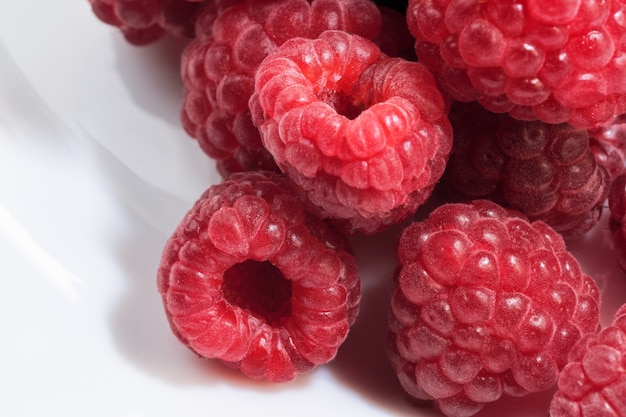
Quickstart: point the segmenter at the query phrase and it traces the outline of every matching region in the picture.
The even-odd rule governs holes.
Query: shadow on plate
[[[181,55],[188,41],[172,37],[166,37],[152,44],[140,47],[129,44],[116,32],[111,35],[116,37],[113,43],[116,54],[116,67],[121,79],[137,106],[172,125],[177,127],[181,126],[180,117],[180,108],[183,97],[183,85],[180,73],[180,67]]]

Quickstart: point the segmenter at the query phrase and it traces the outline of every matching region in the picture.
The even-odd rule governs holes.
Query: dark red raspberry
[[[346,230],[373,233],[410,216],[428,197],[443,172],[451,147],[451,131],[447,113],[447,104],[442,97],[431,74],[423,65],[400,58],[388,58],[372,41],[340,31],[327,31],[314,40],[298,38],[288,41],[263,61],[256,75],[255,92],[250,101],[254,121],[260,128],[263,142],[278,164],[303,190],[321,217],[336,219],[349,223]]]
[[[136,45],[145,45],[155,41],[167,33],[186,38],[191,38],[194,34],[195,19],[204,6],[211,3],[211,0],[89,0],[95,15],[103,22],[119,28],[129,43]]]
[[[204,152],[217,160],[218,171],[225,177],[234,172],[257,170],[278,170],[272,157],[264,148],[257,129],[252,123],[248,106],[248,101],[254,89],[254,75],[262,60],[284,42],[293,37],[315,38],[325,29],[337,29],[374,39],[381,35],[381,14],[376,5],[370,0],[225,0],[218,5],[217,16],[212,9],[199,18],[196,29],[198,36],[184,51],[181,70],[185,88],[181,117],[184,128],[191,137],[196,139]],[[380,40],[389,43],[390,36],[385,36]]]
[[[594,281],[584,273],[575,258],[567,250],[561,235],[541,221],[529,222],[523,215],[503,208],[487,200],[476,200],[469,203],[444,204],[432,212],[426,220],[412,223],[401,234],[396,252],[399,263],[391,303],[389,342],[390,361],[403,388],[414,398],[431,401],[448,417],[467,417],[479,411],[486,403],[498,400],[504,394],[518,396],[549,389],[556,383],[559,370],[566,364],[568,351],[584,335],[599,330],[599,291]]]
[[[478,101],[493,112],[506,112],[522,120],[540,120],[550,123],[569,123],[580,128],[591,128],[607,122],[614,116],[626,112],[626,66],[624,62],[626,20],[624,16],[626,9],[621,0],[576,0],[568,1],[522,0],[411,0],[408,5],[407,18],[410,30],[416,38],[416,52],[419,57],[436,75],[443,89],[454,99],[462,101]]]
[[[610,183],[610,177],[605,168],[597,163],[589,147],[589,135],[586,130],[574,128],[567,124],[552,125],[539,121],[519,121],[505,114],[493,114],[475,103],[455,103],[452,107],[450,118],[454,133],[454,145],[441,187],[462,199],[486,198],[521,212],[533,220],[542,220],[563,234],[570,236],[577,236],[591,229],[598,222]]]
[[[554,396],[550,408],[550,417],[626,417],[626,304],[615,313],[612,323],[596,334],[588,334],[578,341],[569,354],[569,362],[560,373],[558,384],[558,390]]]
[[[264,378],[273,382],[287,381],[333,359],[356,318],[360,296],[360,284],[356,264],[349,243],[341,233],[307,212],[286,179],[278,174],[257,172],[234,174],[222,183],[209,188],[195,204],[168,241],[164,249],[158,273],[158,286],[172,330],[182,343],[202,357],[218,359],[252,378]]]
[[[621,115],[609,124],[589,131],[590,137],[590,148],[597,162],[605,167],[613,179],[626,169],[626,115]]]
[[[611,184],[608,197],[609,211],[609,227],[613,235],[613,248],[615,252],[617,260],[622,269],[626,272],[626,173],[623,173],[614,178]]]

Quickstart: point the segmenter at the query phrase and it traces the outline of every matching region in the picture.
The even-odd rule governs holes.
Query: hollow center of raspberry
[[[278,326],[283,318],[288,317],[291,313],[291,298],[292,290],[291,281],[285,279],[281,271],[269,262],[260,262],[252,260],[248,260],[230,267],[224,274],[222,286],[224,297],[230,304],[246,310],[255,316],[263,320],[272,326]]]
[[[351,120],[355,119],[363,110],[363,107],[358,104],[351,96],[340,91],[321,91],[316,95],[320,100],[325,102],[334,108],[337,113],[342,115]]]

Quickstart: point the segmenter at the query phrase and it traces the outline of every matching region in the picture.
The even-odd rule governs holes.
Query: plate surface
[[[275,385],[250,380],[213,362],[200,360],[175,340],[168,327],[154,281],[162,246],[180,219],[204,189],[220,180],[213,165],[181,128],[178,117],[181,91],[177,62],[183,43],[169,39],[141,49],[126,44],[118,32],[95,19],[86,0],[14,1],[0,1],[0,255],[4,286],[0,299],[0,324],[4,335],[0,359],[0,416],[113,416],[138,417],[231,415],[304,416],[339,415],[428,417],[437,413],[408,404],[387,364],[384,348],[389,282],[394,266],[391,251],[395,230],[372,238],[354,240],[363,280],[362,313],[335,361],[287,384]],[[605,323],[626,297],[626,282],[612,256],[606,217],[594,231],[569,245],[587,272],[597,279],[604,293],[603,318]],[[487,406],[477,417],[506,415],[512,417],[544,417],[551,392],[519,399],[509,399]]]

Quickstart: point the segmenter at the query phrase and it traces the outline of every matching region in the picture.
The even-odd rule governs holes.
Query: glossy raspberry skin
[[[400,58],[389,58],[372,42],[364,38],[338,31],[327,31],[314,40],[292,38],[262,62],[255,79],[255,91],[250,102],[254,122],[259,127],[263,143],[279,165],[306,194],[319,216],[345,222],[348,232],[375,233],[408,217],[429,197],[435,184],[442,174],[451,148],[451,129],[447,114],[447,104],[441,95],[431,74],[423,65]]]
[[[358,312],[360,296],[360,283],[350,245],[344,236],[324,222],[305,212],[290,183],[280,174],[259,172],[255,173],[236,173],[222,183],[209,188],[195,204],[177,228],[165,246],[157,276],[158,287],[171,328],[180,341],[201,357],[217,359],[252,378],[278,382],[288,381],[334,358]]]
[[[540,121],[518,121],[505,114],[493,114],[475,103],[454,103],[450,116],[454,133],[453,149],[440,189],[448,191],[456,200],[486,198],[521,212],[532,220],[542,220],[560,232],[571,237],[585,233],[598,223],[610,183],[610,176],[604,166],[597,163],[589,147],[590,141],[589,134],[586,130],[574,128],[567,124],[547,124]]]
[[[217,161],[217,169],[224,178],[234,172],[257,170],[278,170],[273,158],[264,148],[257,129],[252,123],[248,106],[248,101],[254,89],[254,74],[263,59],[287,40],[293,37],[315,38],[325,29],[338,29],[375,40],[381,33],[381,12],[371,0],[225,0],[217,5],[217,13],[211,10],[199,17],[196,29],[197,39],[189,44],[183,54],[181,72],[184,85],[184,100],[181,112],[181,120],[186,132],[197,141],[202,150]],[[382,39],[389,44],[389,36]]]
[[[408,27],[416,38],[416,52],[419,57],[437,76],[443,89],[454,99],[462,101],[478,101],[493,112],[506,112],[521,120],[540,120],[550,123],[568,122],[578,128],[591,128],[607,122],[614,116],[625,112],[626,74],[623,57],[626,50],[624,34],[626,22],[623,2],[616,0],[577,0],[556,2],[539,0],[410,0],[407,12]]]
[[[128,42],[138,46],[150,44],[160,38],[167,33],[186,38],[192,38],[194,34],[195,19],[204,6],[213,2],[206,0],[89,0],[94,13],[102,22],[119,28]]]
[[[413,223],[402,232],[396,250],[399,266],[395,277],[391,305],[388,346],[390,361],[403,388],[415,398],[432,401],[448,417],[465,417],[475,414],[487,403],[496,400],[505,394],[518,396],[549,389],[556,383],[558,372],[566,363],[568,351],[581,336],[599,330],[599,291],[594,281],[582,272],[577,260],[567,251],[562,237],[542,221],[528,222],[524,216],[484,199],[467,203],[445,204],[431,212],[427,220]]]
[[[626,304],[615,313],[612,323],[596,334],[590,334],[583,337],[569,353],[569,362],[560,373],[558,384],[558,390],[553,397],[550,408],[550,417],[626,417]]]

